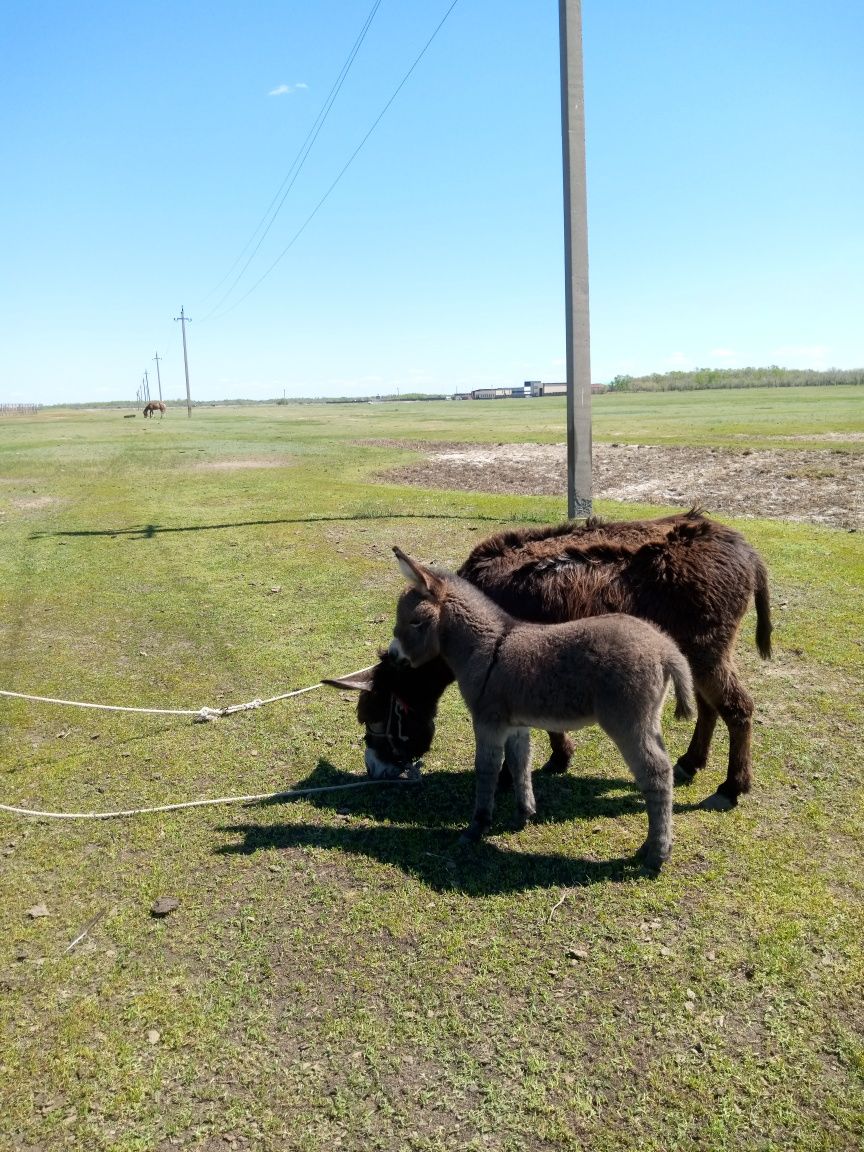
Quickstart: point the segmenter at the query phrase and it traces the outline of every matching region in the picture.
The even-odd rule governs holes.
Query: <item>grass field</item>
[[[490,841],[469,851],[455,844],[473,804],[471,725],[455,692],[444,697],[438,734],[419,785],[382,786],[289,802],[210,808],[119,821],[55,822],[0,816],[0,1148],[508,1150],[860,1149],[864,1135],[864,759],[860,745],[864,682],[864,550],[858,533],[751,519],[739,525],[769,563],[777,650],[770,665],[756,659],[751,613],[737,647],[745,678],[757,701],[753,793],[726,816],[697,808],[719,782],[727,745],[719,732],[707,773],[676,793],[676,851],[658,879],[643,874],[630,858],[645,834],[644,808],[614,747],[594,730],[580,735],[575,769],[565,778],[537,777],[540,822],[514,834],[505,797]],[[122,705],[191,708],[263,698],[367,665],[388,636],[400,578],[389,550],[394,542],[421,558],[456,565],[482,535],[516,519],[563,519],[559,499],[405,489],[374,481],[375,472],[411,455],[375,440],[561,440],[561,401],[518,402],[220,409],[172,410],[163,421],[123,420],[118,413],[47,412],[0,422],[0,689]],[[66,709],[0,698],[0,802],[48,810],[101,810],[362,779],[362,743],[352,701],[325,689],[215,722]],[[804,436],[811,447],[862,451],[861,389],[831,388],[599,397],[593,408],[598,439],[656,443],[784,445],[783,436]],[[617,519],[665,510],[599,503],[597,511]],[[676,756],[690,734],[669,712],[665,730]],[[163,920],[149,913],[162,895],[180,902]],[[98,914],[102,917],[70,952],[67,947]]]

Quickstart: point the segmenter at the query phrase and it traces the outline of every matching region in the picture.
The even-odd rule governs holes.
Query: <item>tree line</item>
[[[622,392],[674,391],[768,387],[790,387],[848,385],[864,385],[864,369],[841,370],[831,369],[822,371],[784,368],[771,366],[762,368],[701,368],[688,371],[679,370],[642,376],[618,375],[610,383],[610,389]]]

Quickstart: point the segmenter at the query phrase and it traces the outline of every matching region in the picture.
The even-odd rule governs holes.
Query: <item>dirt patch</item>
[[[597,443],[593,448],[594,498],[629,502],[681,506],[699,504],[713,513],[810,522],[849,529],[864,528],[864,459],[860,455],[827,453],[817,450],[733,450]],[[390,442],[395,446],[425,451],[425,460],[380,474],[386,481],[453,490],[560,496],[566,495],[566,444],[532,444],[485,445]]]
[[[8,506],[14,509],[22,511],[36,511],[43,510],[49,507],[56,506],[61,503],[61,499],[50,496],[34,496],[32,497],[13,497],[8,499]]]

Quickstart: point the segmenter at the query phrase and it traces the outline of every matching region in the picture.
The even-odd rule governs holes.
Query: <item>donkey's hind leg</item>
[[[529,729],[521,728],[512,732],[508,737],[505,744],[505,764],[509,767],[512,777],[518,812],[517,827],[521,829],[537,814],[530,769],[531,749]]]
[[[638,853],[647,868],[657,871],[671,854],[673,839],[672,819],[673,799],[673,769],[658,725],[655,729],[634,727],[626,732],[611,730],[604,724],[604,728],[616,743],[633,775],[645,799],[648,819],[648,836]]]
[[[715,707],[706,700],[697,689],[697,722],[688,748],[678,760],[674,768],[675,782],[681,784],[690,784],[697,772],[705,767],[712,738],[718,718],[718,713]]]
[[[550,752],[549,758],[541,769],[544,773],[555,774],[562,774],[567,772],[574,750],[574,744],[567,732],[549,732]]]

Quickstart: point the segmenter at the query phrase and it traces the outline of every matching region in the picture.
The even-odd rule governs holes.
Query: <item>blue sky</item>
[[[241,301],[295,236],[365,136],[452,2],[382,0],[328,118],[254,260],[226,300],[219,304],[243,263],[224,279],[277,194],[373,7],[373,0],[123,3],[8,0],[0,54],[0,217],[2,232],[0,401],[57,402],[133,398],[146,368],[155,394],[154,355],[159,352],[166,399],[184,392],[178,311],[186,307],[193,397],[200,399],[441,391],[565,376],[558,16],[556,0],[459,0],[419,64],[319,211],[270,274]],[[584,0],[593,379],[694,365],[864,366],[864,5],[848,0],[798,1]]]

